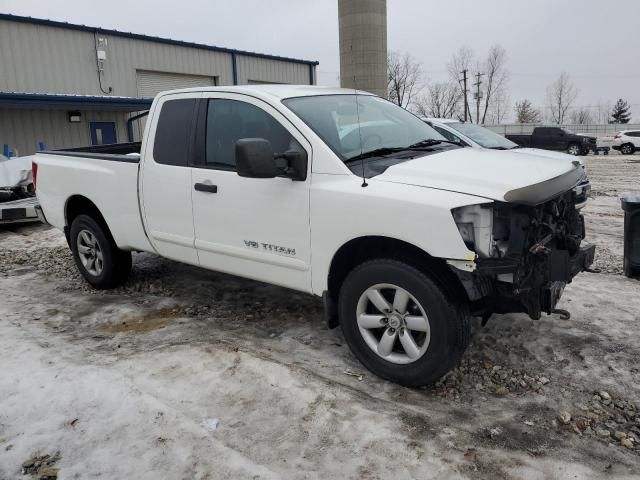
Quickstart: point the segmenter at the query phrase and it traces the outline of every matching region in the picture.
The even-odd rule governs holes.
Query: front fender
[[[368,186],[362,188],[362,180],[352,175],[327,175],[314,173],[310,198],[311,222],[312,272],[312,291],[320,296],[327,288],[329,270],[334,256],[343,245],[359,237],[375,236],[386,237],[413,245],[434,258],[469,260],[475,259],[475,253],[469,250],[464,243],[451,214],[451,209],[461,206],[492,202],[487,199],[464,194],[411,185],[378,181],[374,178],[368,180]]]

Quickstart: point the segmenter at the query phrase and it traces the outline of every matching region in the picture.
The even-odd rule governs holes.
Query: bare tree
[[[593,123],[593,118],[590,109],[582,107],[580,108],[573,109],[570,116],[570,120],[572,124],[579,124],[581,125],[586,124]]]
[[[489,111],[486,117],[485,123],[492,124],[499,124],[503,122],[509,113],[511,104],[511,100],[509,96],[504,92],[498,92],[494,97],[491,103]]]
[[[413,59],[408,53],[402,54],[398,52],[390,52],[388,58],[388,92],[389,100],[404,108],[408,108],[413,102],[416,96],[423,87],[423,77],[421,64]]]
[[[528,99],[523,99],[522,101],[516,102],[515,106],[516,120],[517,123],[539,123],[542,121],[542,117],[540,111],[534,108],[531,103]]]
[[[562,73],[547,89],[547,102],[550,112],[552,121],[557,124],[562,124],[567,116],[567,112],[572,105],[578,95],[578,91],[567,73]]]
[[[606,101],[600,100],[597,105],[596,110],[597,110],[596,119],[595,119],[597,123],[609,123],[610,119],[609,114],[612,109],[612,102],[608,100]]]
[[[506,51],[501,45],[493,45],[490,49],[486,60],[483,66],[484,70],[485,79],[483,92],[484,110],[482,117],[482,123],[486,123],[487,115],[493,108],[494,114],[501,109],[496,103],[504,102],[506,88],[509,76],[509,72],[506,68],[506,62],[507,58]]]
[[[473,51],[467,46],[461,47],[453,56],[447,67],[450,77],[458,86],[461,98],[464,99],[464,87],[461,81],[462,72],[466,70],[471,81],[477,73],[481,83],[477,87],[480,99],[477,104],[479,121],[484,123],[489,119],[495,122],[498,118],[502,119],[506,113],[505,103],[507,98],[506,91],[509,75],[506,65],[507,56],[505,49],[499,45],[495,45],[490,48],[487,57],[484,61],[476,61]],[[470,108],[468,108],[467,115],[472,119]]]
[[[427,85],[425,95],[420,96],[416,102],[415,109],[418,114],[422,116],[441,118],[453,118],[458,112],[461,99],[461,91],[457,84],[452,82],[435,82]]]
[[[470,70],[473,63],[474,54],[471,48],[467,46],[462,46],[453,56],[451,60],[447,65],[447,69],[449,73],[451,80],[458,84],[461,77],[461,72],[464,70]]]

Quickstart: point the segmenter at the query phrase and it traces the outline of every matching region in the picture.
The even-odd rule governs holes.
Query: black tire
[[[90,216],[82,214],[77,216],[71,223],[69,243],[77,268],[90,285],[98,289],[109,289],[120,285],[126,280],[131,270],[132,263],[131,252],[120,250],[116,245],[107,227]],[[83,263],[80,257],[78,246],[78,237],[82,231],[87,231],[93,234],[102,254],[102,267],[99,274],[92,274]]]
[[[621,145],[620,150],[621,154],[628,155],[634,154],[636,149],[634,145],[629,143]]]
[[[469,316],[466,303],[453,301],[442,288],[421,271],[403,262],[389,259],[378,259],[365,262],[354,269],[346,278],[341,288],[338,306],[341,326],[345,339],[353,352],[363,365],[378,376],[405,386],[414,387],[432,384],[458,364],[469,342],[470,331]],[[420,303],[428,318],[431,337],[425,353],[412,363],[403,364],[393,363],[378,355],[366,342],[357,324],[356,313],[359,299],[365,291],[376,284],[391,284],[406,290]]]
[[[571,155],[577,156],[581,154],[582,153],[582,149],[580,145],[576,143],[571,143],[567,148],[567,153]]]

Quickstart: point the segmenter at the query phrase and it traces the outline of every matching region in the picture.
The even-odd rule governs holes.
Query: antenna
[[[363,151],[362,137],[361,132],[361,126],[359,112],[359,108],[358,93],[357,89],[354,89],[356,104],[356,113],[358,125],[358,130],[360,149],[360,155],[362,155]],[[364,158],[361,158],[362,182],[361,187],[366,187],[369,185],[366,181],[365,169],[364,162]]]

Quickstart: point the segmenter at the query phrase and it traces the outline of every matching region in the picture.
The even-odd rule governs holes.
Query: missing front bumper
[[[566,250],[555,250],[545,257],[537,259],[535,267],[530,274],[523,277],[519,270],[522,264],[514,260],[502,259],[486,259],[478,262],[476,270],[472,272],[450,266],[459,278],[466,291],[476,315],[486,316],[495,313],[507,313],[520,312],[527,313],[532,319],[539,319],[542,313],[552,314],[566,286],[579,273],[589,268],[593,264],[595,253],[595,245],[583,243],[578,251],[571,255]],[[510,276],[516,281],[508,282],[500,280]]]

